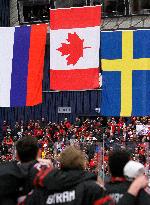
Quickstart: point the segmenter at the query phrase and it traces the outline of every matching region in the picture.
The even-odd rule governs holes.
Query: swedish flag
[[[103,76],[102,105],[101,107],[102,115],[107,116],[143,116],[150,115],[150,30],[138,30],[134,31],[123,31],[101,32],[101,53]]]

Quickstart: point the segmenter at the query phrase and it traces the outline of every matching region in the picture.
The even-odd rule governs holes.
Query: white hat
[[[138,162],[130,160],[125,166],[123,172],[124,170],[124,176],[128,177],[129,178],[135,178],[145,173],[144,165]]]

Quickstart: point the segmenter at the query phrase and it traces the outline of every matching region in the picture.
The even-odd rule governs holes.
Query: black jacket
[[[126,192],[127,194],[127,191],[131,183],[132,182],[126,181],[119,181],[115,180],[117,181],[111,181],[106,184],[106,189],[108,194],[109,194],[118,204],[121,199],[122,201],[122,196],[123,198]],[[150,205],[150,196],[143,188],[139,193],[137,197],[136,196],[134,204],[137,205]]]
[[[53,204],[64,205],[105,205],[112,205],[114,204],[112,200],[109,196],[107,196],[105,192],[96,182],[97,178],[96,175],[80,170],[54,170],[49,172],[43,171],[45,172],[40,171],[36,176],[34,180],[34,184],[38,187],[33,191],[32,195],[28,196],[25,203],[27,205],[34,205],[32,204],[40,205],[44,205],[48,204],[55,205]]]
[[[12,161],[12,162],[5,163],[0,165],[0,205],[16,205],[18,197],[25,195],[32,189],[31,185],[28,179],[28,177],[29,169],[36,163],[34,162],[22,164],[17,163],[16,161]]]

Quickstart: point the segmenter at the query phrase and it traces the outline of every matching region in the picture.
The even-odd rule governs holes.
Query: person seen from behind
[[[114,199],[116,203],[121,203],[119,204],[124,205],[125,201],[123,199],[124,195],[128,195],[128,199],[127,199],[126,203],[129,204],[128,200],[132,201],[132,204],[139,205],[146,205],[150,204],[150,197],[144,190],[148,184],[148,180],[144,174],[136,176],[138,175],[133,176],[133,175],[137,172],[133,172],[132,168],[133,164],[130,168],[130,173],[131,171],[133,177],[132,180],[128,180],[128,178],[124,176],[124,168],[130,161],[130,155],[128,151],[124,150],[118,150],[111,152],[109,156],[109,162],[108,160],[109,165],[109,169],[111,174],[111,179],[105,186],[108,194]],[[137,182],[138,186],[135,186]]]
[[[113,200],[108,196],[104,190],[97,181],[97,177],[95,174],[85,171],[85,158],[82,152],[73,146],[69,146],[61,153],[60,158],[61,170],[56,169],[50,171],[42,170],[37,174],[35,175],[34,180],[34,184],[37,188],[33,192],[32,194],[28,196],[25,202],[25,205],[34,205],[32,204],[40,205],[44,205],[48,204],[55,205],[53,204],[64,205],[114,205]]]
[[[39,149],[37,141],[34,137],[26,136],[17,141],[16,146],[16,160],[10,162],[4,163],[0,165],[0,205],[16,205],[16,204],[21,202],[27,194],[31,191],[32,187],[30,184],[29,179],[29,169],[37,162],[39,154]]]
[[[33,178],[33,182],[36,187],[31,195],[28,195],[24,205],[30,205],[34,204],[39,205],[44,205],[48,204],[55,205],[53,204],[64,205],[114,205],[115,202],[106,192],[100,185],[101,183],[99,179],[96,174],[85,171],[86,164],[84,156],[82,152],[74,147],[71,146],[61,153],[60,159],[61,169],[49,170],[42,170],[35,174]],[[146,187],[148,182],[145,178],[139,177],[128,187],[127,191],[120,200],[115,204],[120,205],[135,205],[135,199],[140,189]]]

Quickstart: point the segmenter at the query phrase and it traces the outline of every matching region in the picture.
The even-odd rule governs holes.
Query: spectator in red
[[[8,146],[12,146],[13,144],[13,140],[11,136],[9,135],[5,137],[4,138],[3,143]]]

